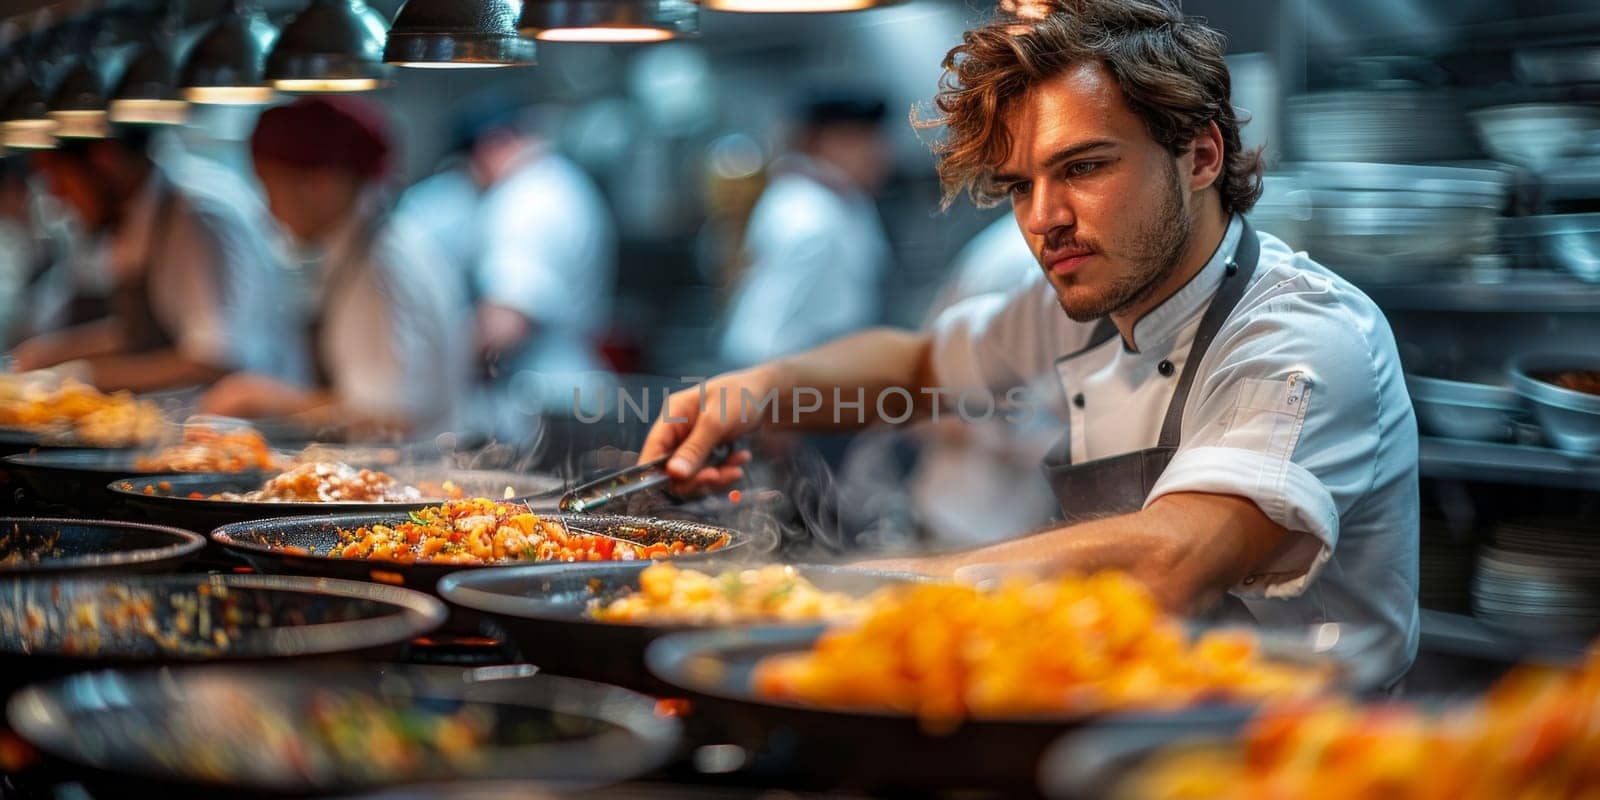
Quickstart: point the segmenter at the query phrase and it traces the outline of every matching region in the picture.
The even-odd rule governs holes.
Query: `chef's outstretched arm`
[[[1140,579],[1169,610],[1180,613],[1203,608],[1249,575],[1284,543],[1288,531],[1267,517],[1253,501],[1238,496],[1202,493],[1174,493],[1161,496],[1142,511],[1049,530],[983,548],[927,558],[873,562],[877,565],[940,575],[953,575],[960,567],[1013,563],[1043,572],[1084,573],[1113,569],[1125,571]]]
[[[909,399],[913,415],[931,411],[934,396],[923,388],[933,386],[930,358],[930,338],[925,334],[889,329],[873,329],[838,339],[815,349],[714,378],[700,388],[690,388],[672,394],[644,443],[640,462],[671,455],[667,469],[675,480],[674,489],[682,493],[726,485],[742,477],[741,465],[749,460],[748,452],[738,453],[721,467],[706,466],[708,454],[718,445],[763,428],[802,430],[849,430],[878,422],[880,412],[890,420],[904,421]],[[835,406],[836,396],[848,403],[865,398],[860,406]]]

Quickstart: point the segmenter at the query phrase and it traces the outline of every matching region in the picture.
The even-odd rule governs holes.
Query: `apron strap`
[[[1241,217],[1242,227],[1240,240],[1233,255],[1227,261],[1222,284],[1214,295],[1202,319],[1186,359],[1185,365],[1167,411],[1158,441],[1158,447],[1176,448],[1180,444],[1183,414],[1191,388],[1203,359],[1213,341],[1246,292],[1259,260],[1260,250],[1259,241],[1248,219]],[[1108,319],[1101,324],[1110,324]]]

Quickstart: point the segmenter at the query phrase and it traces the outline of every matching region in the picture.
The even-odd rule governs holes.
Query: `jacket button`
[[[1175,368],[1170,360],[1162,360],[1158,365],[1157,369],[1160,374],[1165,377],[1170,377],[1175,373]]]
[[[1075,407],[1080,409],[1084,408],[1086,403],[1084,395],[1081,393],[1077,393],[1072,397],[1072,402]]]

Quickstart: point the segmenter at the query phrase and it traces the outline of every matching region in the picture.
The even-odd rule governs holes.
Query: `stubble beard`
[[[1093,296],[1068,301],[1068,292],[1052,278],[1057,290],[1057,299],[1067,316],[1077,322],[1090,322],[1137,306],[1149,300],[1163,285],[1165,280],[1178,268],[1194,224],[1184,206],[1174,158],[1168,162],[1166,189],[1155,212],[1144,220],[1128,239],[1128,252],[1122,259],[1132,267],[1125,273],[1114,278],[1105,290]]]

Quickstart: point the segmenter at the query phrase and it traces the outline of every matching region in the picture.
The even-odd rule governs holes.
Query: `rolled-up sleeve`
[[[1325,283],[1301,277],[1265,300],[1239,323],[1226,325],[1205,357],[1183,417],[1184,435],[1178,452],[1153,489],[1146,504],[1171,493],[1194,492],[1231,495],[1251,499],[1266,516],[1290,532],[1282,544],[1233,589],[1235,595],[1259,597],[1294,597],[1304,592],[1331,557],[1340,537],[1340,517],[1372,489],[1376,473],[1380,406],[1384,401],[1374,352],[1372,322],[1353,312]]]

